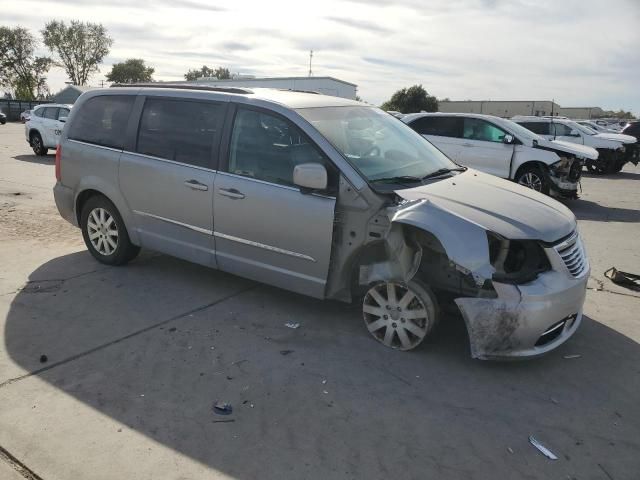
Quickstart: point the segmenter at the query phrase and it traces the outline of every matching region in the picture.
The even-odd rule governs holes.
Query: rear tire
[[[140,248],[132,244],[122,218],[114,204],[104,196],[92,196],[87,200],[82,209],[80,225],[85,243],[92,256],[101,263],[114,266],[124,265],[138,255]]]
[[[532,165],[525,165],[519,169],[516,175],[515,182],[519,184],[544,194],[548,195],[550,191],[550,185],[546,175],[538,165]]]
[[[30,140],[31,146],[35,154],[39,156],[45,156],[49,150],[44,146],[41,135],[37,132],[31,134]]]

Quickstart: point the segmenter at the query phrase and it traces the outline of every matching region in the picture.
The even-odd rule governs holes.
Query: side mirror
[[[293,183],[302,189],[317,190],[326,190],[328,181],[327,178],[327,170],[322,164],[316,163],[304,163],[304,164],[295,165],[293,173]]]
[[[515,138],[510,134],[505,134],[503,138],[503,143],[508,144],[512,144],[515,142]]]
[[[65,122],[66,122],[68,117],[64,116],[66,117],[61,117],[58,119],[59,121],[64,123]]]

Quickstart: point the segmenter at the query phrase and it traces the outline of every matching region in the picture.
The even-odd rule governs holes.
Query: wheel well
[[[29,133],[29,138],[31,139],[34,135],[35,134],[41,135],[39,131],[38,130],[34,128],[35,129],[31,129]]]
[[[91,198],[95,196],[106,196],[100,192],[96,190],[89,189],[83,191],[77,196],[76,203],[76,208],[75,208],[78,224],[80,224],[81,219],[81,215],[82,209],[85,203]]]
[[[538,161],[528,161],[520,166],[516,172],[515,177],[514,175],[514,180],[518,178],[522,171],[523,171],[528,168],[532,167],[536,167],[542,171],[543,173],[548,172],[548,167],[545,163]]]

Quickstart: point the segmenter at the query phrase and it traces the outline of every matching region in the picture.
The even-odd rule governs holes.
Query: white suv
[[[25,124],[25,133],[26,139],[36,155],[43,156],[47,154],[49,148],[56,148],[65,122],[70,113],[72,106],[65,104],[46,104],[37,106],[32,112],[29,119]]]
[[[578,183],[581,175],[582,166],[584,159],[597,159],[598,153],[594,149],[563,142],[549,141],[509,120],[488,115],[452,113],[418,113],[404,116],[402,120],[458,163],[502,178],[509,179],[540,192],[547,194],[552,192],[570,198],[577,198]]]
[[[595,148],[600,154],[598,160],[586,162],[587,170],[596,173],[612,173],[619,172],[627,161],[638,165],[638,158],[636,154],[637,142],[636,137],[614,133],[599,133],[592,129],[568,119],[552,117],[516,116],[511,119],[542,137],[551,140],[558,140],[580,144]]]

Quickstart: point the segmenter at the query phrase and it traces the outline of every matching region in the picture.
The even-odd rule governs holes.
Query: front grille
[[[554,247],[557,253],[559,254],[568,270],[574,278],[579,278],[588,270],[589,266],[588,260],[582,242],[578,233],[574,231],[574,234],[567,240],[559,244]]]

